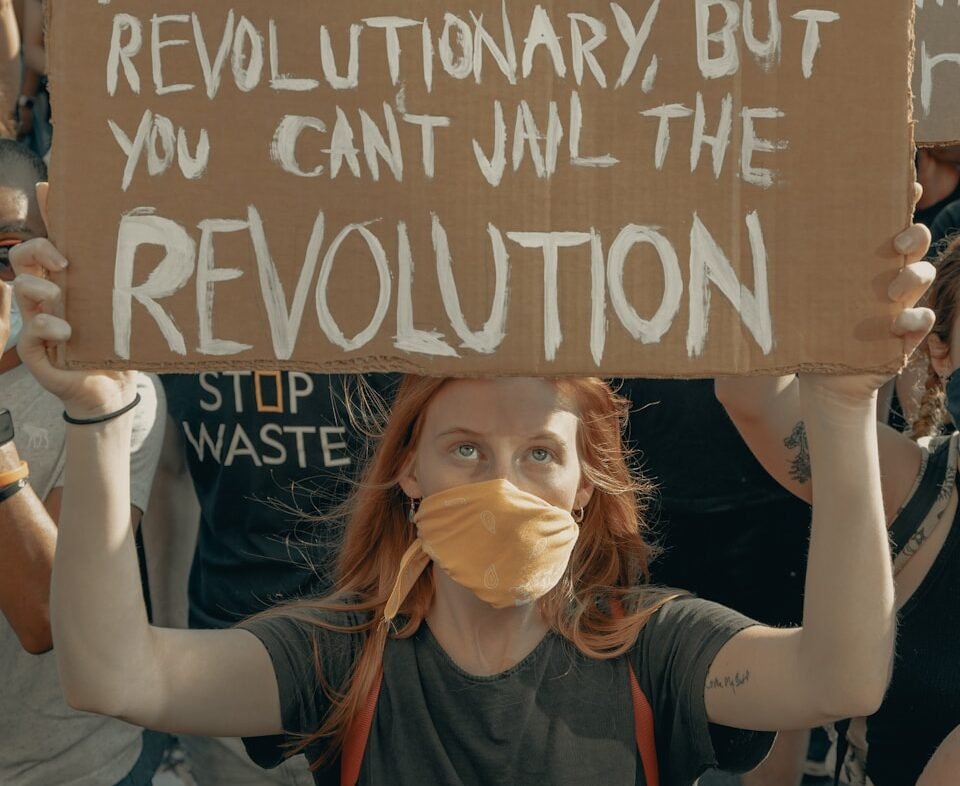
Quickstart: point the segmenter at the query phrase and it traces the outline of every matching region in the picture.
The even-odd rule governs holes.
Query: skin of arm
[[[711,667],[705,688],[707,715],[712,721],[735,727],[768,730],[809,728],[838,718],[871,715],[881,703],[891,672],[895,625],[894,588],[884,505],[893,517],[908,492],[920,465],[919,449],[908,439],[876,424],[876,392],[885,380],[876,373],[851,377],[816,377],[767,379],[719,380],[717,391],[751,449],[779,481],[814,504],[805,588],[803,627],[789,631],[754,626],[737,634],[722,648]],[[933,327],[933,311],[913,307],[934,278],[935,270],[921,259],[929,244],[929,231],[916,225],[895,238],[894,245],[907,262],[889,286],[889,297],[904,307],[890,326],[893,334],[903,339],[903,351],[908,357]]]
[[[197,539],[200,511],[199,505],[185,460],[183,438],[177,423],[168,417],[162,449],[154,480],[150,503],[143,519],[143,536],[154,623],[160,627],[186,628],[188,619],[188,581]]]
[[[44,33],[44,14],[42,0],[26,0],[24,12],[23,46],[24,58],[27,68],[40,75],[46,74],[46,59]]]
[[[57,539],[57,522],[61,510],[62,488],[54,488],[42,503],[32,488],[28,486],[0,505],[0,608],[24,649],[32,654],[42,654],[52,649],[49,600],[51,576]],[[13,442],[0,447],[0,473],[19,466],[20,459]],[[130,506],[131,523],[135,530],[142,516],[138,508]]]
[[[917,786],[951,786],[956,783],[957,774],[960,770],[960,727],[956,727],[939,746],[927,764],[920,778],[917,782]]]
[[[715,393],[746,443],[768,473],[790,492],[808,502],[813,501],[807,430],[800,412],[799,384],[795,377],[752,377],[748,378],[720,378],[715,381]],[[884,505],[888,522],[892,521],[906,500],[915,481],[921,462],[921,449],[909,438],[882,424],[877,424]]]
[[[0,608],[25,649],[35,655],[45,652],[52,648],[49,615],[49,591],[56,539],[55,511],[49,511],[28,485],[12,497],[0,504]],[[19,467],[20,459],[15,446],[12,442],[0,447],[0,473]]]
[[[256,637],[243,630],[193,631],[158,628],[148,625],[140,583],[133,534],[125,515],[128,508],[130,415],[99,425],[67,428],[67,476],[52,592],[52,621],[61,679],[67,700],[74,708],[110,715],[157,730],[219,736],[242,736],[280,733],[281,721],[277,683],[268,653]],[[119,409],[124,400],[118,390],[101,408],[106,411]]]
[[[0,99],[3,103],[0,113],[0,129],[11,128],[20,86],[20,59],[21,47],[19,27],[11,0],[0,0]]]
[[[711,668],[705,692],[709,720],[734,727],[767,730],[807,728],[839,718],[872,714],[880,704],[890,676],[895,628],[894,590],[881,491],[874,399],[848,394],[842,386],[818,377],[801,377],[799,385],[800,411],[808,433],[811,464],[816,473],[812,483],[813,521],[805,588],[803,628],[781,631],[757,626],[737,634],[721,649]]]
[[[20,94],[29,97],[37,96],[42,77],[46,70],[42,3],[37,0],[25,0],[23,27],[23,73]],[[33,127],[33,109],[22,106],[19,110],[18,136],[24,136],[30,133]]]

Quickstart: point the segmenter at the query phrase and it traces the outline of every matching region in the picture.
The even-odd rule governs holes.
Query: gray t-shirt
[[[140,754],[142,729],[112,718],[75,711],[66,704],[61,691],[54,652],[34,656],[24,651],[8,621],[0,616],[0,783],[21,786],[106,786],[118,782],[131,770]],[[31,485],[40,499],[45,499],[52,489],[63,485],[65,457],[65,427],[60,400],[43,390],[23,364],[0,376],[0,402],[12,412],[18,455],[29,463]],[[140,374],[137,386],[143,400],[135,411],[131,463],[131,502],[138,508],[145,511],[162,442],[164,419],[156,414],[165,410],[159,381]]]
[[[443,784],[447,786],[525,786],[646,786],[637,750],[627,667],[629,659],[652,708],[661,785],[686,786],[711,766],[740,772],[753,768],[767,754],[774,735],[726,728],[708,723],[703,695],[707,672],[718,650],[737,632],[756,623],[726,608],[694,597],[670,601],[649,620],[628,655],[614,660],[588,659],[560,637],[550,633],[529,656],[508,671],[489,677],[471,676],[456,666],[424,624],[411,639],[388,641],[384,656],[384,678],[359,780],[360,786]],[[361,635],[329,632],[276,614],[240,624],[263,641],[275,666],[285,731],[292,736],[316,731],[330,706],[312,670],[312,646],[316,639],[328,683],[344,688],[363,639]],[[274,766],[282,754],[283,737],[245,739],[250,756],[262,766]],[[314,774],[318,786],[339,784],[339,765],[335,764]],[[321,744],[307,751],[312,762],[324,752]],[[358,618],[342,614],[337,623],[355,624]]]

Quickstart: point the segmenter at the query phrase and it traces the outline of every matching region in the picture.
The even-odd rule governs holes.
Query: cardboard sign
[[[53,2],[50,52],[58,139],[52,167],[52,235],[71,260],[65,310],[76,331],[64,355],[68,366],[122,366],[146,369],[285,368],[324,370],[393,369],[431,373],[590,374],[698,376],[808,368],[844,370],[898,366],[902,347],[887,332],[892,313],[884,288],[900,264],[889,242],[910,221],[912,172],[909,68],[913,1],[642,0],[635,2],[492,0],[356,0],[350,3],[245,0]]]
[[[914,115],[918,122],[916,133],[917,143],[930,145],[960,142],[960,0],[916,0],[916,52],[914,68]]]

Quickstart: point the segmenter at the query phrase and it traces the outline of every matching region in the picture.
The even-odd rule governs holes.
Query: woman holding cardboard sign
[[[764,757],[776,729],[801,728],[842,716],[874,711],[887,684],[894,636],[894,602],[877,458],[874,376],[802,378],[801,388],[812,463],[825,480],[817,483],[803,629],[767,629],[721,606],[643,584],[648,556],[638,504],[642,483],[630,476],[620,440],[625,404],[600,379],[405,379],[369,468],[351,501],[335,596],[289,603],[227,631],[169,631],[147,625],[132,539],[124,516],[128,412],[136,402],[128,373],[55,370],[48,361],[48,344],[69,339],[70,326],[50,314],[61,293],[40,275],[68,264],[51,244],[35,241],[17,249],[17,295],[27,319],[20,350],[36,377],[63,400],[69,427],[69,466],[52,599],[54,636],[66,694],[76,706],[175,732],[246,736],[251,756],[268,767],[288,752],[304,752],[317,766],[316,783],[691,784],[709,765],[744,771]],[[894,326],[913,346],[932,321],[924,309],[907,309]],[[908,301],[923,292],[928,271],[913,267],[919,278]],[[853,551],[861,556],[850,570],[845,555]]]
[[[879,711],[868,718],[855,719],[842,727],[839,749],[843,783],[881,786],[919,783],[929,786],[955,782],[957,769],[944,763],[960,757],[960,685],[957,681],[957,648],[960,626],[960,574],[956,569],[960,548],[957,480],[960,433],[940,438],[944,409],[955,425],[960,423],[960,322],[956,318],[960,304],[960,237],[955,237],[938,260],[938,278],[928,299],[937,321],[925,345],[928,370],[921,406],[912,427],[912,439],[884,425],[880,427],[879,444],[885,507],[894,546],[896,583],[900,622],[897,658],[889,690]],[[803,439],[783,440],[787,436],[804,434],[795,381],[789,379],[719,380],[716,390],[749,445],[772,475],[799,497],[811,498],[811,475],[802,456]],[[908,253],[926,246],[926,235],[918,230],[906,238],[913,243]],[[854,549],[845,555],[848,565],[861,557]]]

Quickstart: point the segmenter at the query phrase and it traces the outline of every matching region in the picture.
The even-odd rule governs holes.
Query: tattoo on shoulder
[[[812,476],[806,430],[803,422],[799,422],[788,437],[782,442],[787,449],[797,451],[797,455],[791,460],[789,475],[795,481],[801,484],[808,482]]]
[[[731,690],[735,696],[738,689],[744,686],[750,680],[750,670],[742,672],[737,672],[733,675],[713,676],[708,677],[705,690],[727,689]]]

